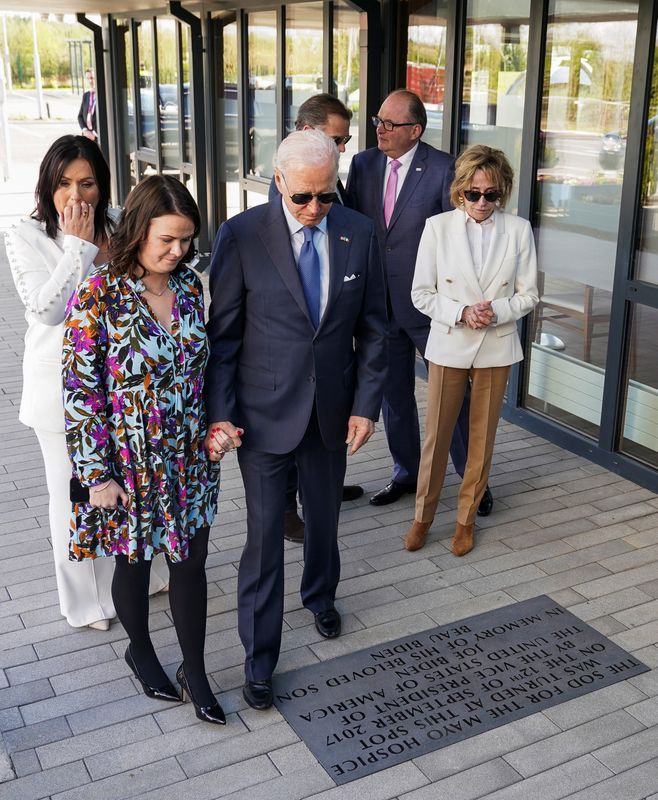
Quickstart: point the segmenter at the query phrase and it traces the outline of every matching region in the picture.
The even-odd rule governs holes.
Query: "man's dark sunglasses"
[[[295,205],[305,205],[311,202],[314,197],[322,204],[330,204],[338,200],[338,194],[334,191],[315,194],[309,192],[307,193],[297,193],[291,194],[288,189],[286,180],[284,174],[280,173],[282,177],[290,198]]]
[[[487,202],[495,202],[502,198],[502,192],[495,190],[482,193],[482,192],[475,190],[463,190],[464,197],[470,202],[475,203],[479,201],[482,195]]]
[[[346,145],[352,139],[352,135],[347,135],[343,136],[331,136],[330,138],[335,142],[337,146]]]
[[[373,126],[376,128],[382,125],[386,131],[390,132],[399,127],[409,126],[413,126],[419,123],[414,122],[405,122],[399,123],[393,122],[389,120],[384,120],[374,115],[371,119]]]

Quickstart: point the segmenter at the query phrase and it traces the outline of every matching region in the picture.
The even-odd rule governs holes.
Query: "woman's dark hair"
[[[155,218],[171,214],[176,214],[190,219],[194,225],[193,239],[197,239],[200,228],[200,216],[198,208],[190,193],[184,185],[174,177],[159,174],[150,176],[139,183],[131,192],[126,200],[122,216],[110,241],[110,250],[111,270],[114,275],[127,275],[133,279],[141,277],[145,270],[138,262],[139,250],[147,237],[150,223]],[[187,263],[195,257],[197,251],[193,240],[188,250],[177,266]]]
[[[59,215],[54,204],[54,195],[60,184],[64,172],[70,163],[78,159],[82,159],[88,162],[93,172],[99,192],[99,201],[94,212],[94,232],[96,236],[109,230],[107,211],[110,200],[110,170],[99,147],[94,141],[80,135],[66,135],[56,140],[51,146],[41,162],[35,194],[36,205],[31,217],[45,224],[47,236],[52,239],[56,238],[59,227]]]

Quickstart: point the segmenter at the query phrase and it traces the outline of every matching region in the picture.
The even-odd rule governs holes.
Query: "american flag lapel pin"
[[[420,172],[422,171],[422,167],[417,166],[415,169],[415,171]]]
[[[338,239],[342,242],[348,243],[350,242],[350,238],[349,237],[344,235],[340,235]]]

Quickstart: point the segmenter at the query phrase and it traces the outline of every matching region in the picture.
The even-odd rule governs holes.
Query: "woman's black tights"
[[[183,655],[185,675],[196,703],[203,706],[213,704],[214,698],[205,673],[204,652],[207,610],[207,588],[205,568],[208,546],[209,528],[199,528],[190,542],[189,557],[184,561],[174,564],[168,563],[170,574],[169,596],[172,615],[180,647]],[[127,556],[117,556],[112,588],[112,594],[117,614],[129,637],[132,656],[142,678],[150,685],[156,687],[162,686],[169,680],[159,662],[150,637],[148,624],[149,608],[148,593],[151,561],[140,559],[137,564],[129,564]]]

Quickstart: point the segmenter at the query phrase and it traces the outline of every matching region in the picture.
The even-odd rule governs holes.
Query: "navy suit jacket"
[[[218,233],[212,253],[210,279],[211,301],[208,326],[210,356],[205,382],[208,419],[213,422],[228,420],[245,430],[243,441],[248,448],[275,454],[291,452],[303,438],[315,403],[322,440],[328,449],[344,448],[349,415],[378,419],[386,362],[385,344],[386,318],[383,278],[373,223],[359,214],[334,203],[326,219],[329,242],[329,300],[317,331],[311,322],[291,246],[289,230],[280,199],[245,211],[225,222]]]
[[[429,319],[413,306],[410,295],[418,247],[427,218],[452,209],[449,192],[454,173],[454,157],[420,141],[396,202],[388,229],[385,224],[383,212],[384,179],[387,156],[376,147],[361,152],[352,159],[347,184],[345,205],[370,217],[374,221],[382,259],[391,310],[397,323],[406,328],[429,327]]]

